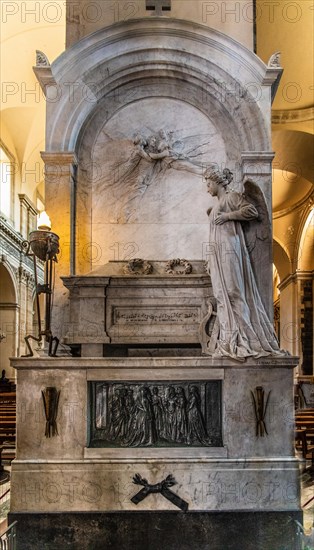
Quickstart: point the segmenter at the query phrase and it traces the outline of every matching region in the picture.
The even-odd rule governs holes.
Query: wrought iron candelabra
[[[33,258],[36,293],[36,307],[38,322],[38,337],[30,334],[24,338],[27,346],[28,352],[24,357],[33,357],[33,352],[29,340],[32,339],[40,343],[43,336],[48,344],[48,356],[55,356],[59,343],[59,339],[52,335],[51,326],[51,320],[53,301],[53,283],[54,265],[57,261],[57,255],[59,252],[59,236],[51,231],[49,225],[41,225],[37,230],[30,233],[28,241],[24,241],[22,245],[26,255]],[[37,267],[37,258],[44,262],[44,271],[45,275],[43,284],[38,284]],[[45,319],[44,328],[42,331],[42,325],[39,298],[41,294],[45,294]]]

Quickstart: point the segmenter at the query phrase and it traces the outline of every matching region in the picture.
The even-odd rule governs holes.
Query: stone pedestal
[[[295,358],[250,360],[243,364],[232,361],[198,357],[146,358],[134,357],[130,358],[46,358],[14,359],[11,364],[17,369],[18,396],[17,401],[17,457],[12,466],[12,485],[11,508],[12,512],[101,511],[137,510],[130,499],[138,491],[131,478],[138,472],[152,483],[157,483],[169,474],[174,474],[178,483],[175,490],[189,505],[189,511],[230,510],[235,509],[269,511],[297,510],[299,504],[298,479],[298,464],[294,457],[292,377]],[[96,381],[109,383],[158,384],[164,382],[175,385],[214,381],[221,381],[223,400],[221,407],[222,442],[220,446],[193,446],[183,445],[120,447],[114,444],[110,447],[90,448],[92,405],[89,395],[90,384]],[[54,387],[61,390],[57,422],[59,436],[45,438],[45,420],[41,392],[46,387]],[[270,393],[265,422],[268,435],[256,436],[256,422],[251,394],[257,386],[262,386],[266,396]],[[159,495],[150,495],[137,507],[141,510],[175,510],[174,504]]]

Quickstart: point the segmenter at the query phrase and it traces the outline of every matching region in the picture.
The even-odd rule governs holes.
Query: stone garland
[[[169,274],[182,275],[186,275],[192,273],[192,267],[191,263],[184,259],[178,259],[169,260],[166,265],[165,272]],[[183,267],[183,269],[176,269],[179,267]]]
[[[132,260],[128,262],[128,263],[124,268],[124,274],[135,275],[147,275],[151,274],[153,270],[153,266],[149,262],[139,258],[136,258]]]

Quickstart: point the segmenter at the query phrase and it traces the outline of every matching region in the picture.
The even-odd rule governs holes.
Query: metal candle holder
[[[48,344],[48,356],[55,356],[58,348],[59,340],[57,337],[52,335],[51,328],[51,320],[53,296],[53,279],[54,263],[57,262],[57,255],[59,252],[59,236],[49,230],[41,230],[39,229],[30,233],[29,240],[22,243],[26,256],[33,257],[36,292],[36,305],[38,320],[38,337],[32,335],[28,335],[24,338],[29,352],[23,357],[33,357],[33,352],[29,340],[32,339],[40,343],[43,336]],[[45,280],[44,284],[38,284],[36,257],[45,263]],[[42,330],[39,297],[40,293],[45,295],[45,323],[44,330]]]

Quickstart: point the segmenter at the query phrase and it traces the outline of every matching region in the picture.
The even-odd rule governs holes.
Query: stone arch
[[[15,371],[10,367],[9,358],[17,355],[18,345],[18,330],[19,312],[17,286],[14,274],[12,268],[7,262],[0,263],[0,277],[1,281],[0,290],[0,303],[1,325],[2,340],[0,344],[1,346],[1,358],[2,366],[1,368],[6,370],[6,376],[11,379],[14,379],[15,375]]]
[[[226,109],[235,120],[241,139],[242,151],[254,150],[265,151],[270,150],[268,126],[268,113],[265,107],[265,87],[269,88],[272,79],[268,74],[266,79],[267,68],[254,54],[232,39],[219,32],[197,24],[179,20],[171,20],[153,21],[144,19],[139,21],[127,21],[96,32],[81,40],[59,57],[52,65],[52,73],[56,84],[47,87],[47,98],[49,106],[46,140],[46,151],[75,151],[82,125],[91,117],[96,104],[114,90],[121,90],[131,82],[138,81],[145,75],[150,78],[169,75],[174,83],[180,79],[193,81],[201,89],[204,99],[216,97],[221,104],[225,103]],[[67,120],[67,126],[62,136],[59,131],[61,123],[64,128],[64,120]],[[254,116],[254,132],[248,122]],[[180,39],[180,51],[176,45]],[[76,93],[74,87],[69,83],[75,83]]]
[[[314,232],[314,209],[312,208],[308,213],[307,211],[307,216],[304,224],[303,224],[298,253],[298,262],[297,269],[301,271],[306,271],[310,272],[314,269],[313,254]]]
[[[205,187],[194,179],[194,193],[175,178],[171,181],[162,181],[163,188],[157,190],[161,196],[173,198],[167,212],[183,211],[186,219],[170,221],[157,218],[159,211],[153,196],[148,204],[155,206],[155,217],[149,227],[145,219],[123,233],[125,210],[114,214],[112,222],[107,209],[105,217],[96,196],[107,204],[107,199],[101,189],[94,193],[87,180],[86,159],[94,159],[95,146],[100,147],[99,136],[102,129],[119,115],[151,99],[172,101],[190,113],[186,120],[197,118],[201,126],[209,134],[218,136],[219,147],[212,149],[203,163],[216,162],[226,165],[237,171],[236,188],[241,189],[243,177],[254,179],[263,192],[270,216],[271,194],[271,163],[273,156],[270,138],[271,89],[281,72],[279,67],[268,67],[252,52],[226,35],[202,25],[175,19],[146,19],[128,20],[102,29],[84,38],[65,51],[51,66],[51,72],[48,76],[46,67],[42,74],[47,100],[46,151],[43,155],[48,175],[50,165],[57,165],[62,183],[63,202],[71,203],[71,208],[63,212],[56,205],[54,182],[46,178],[47,207],[54,227],[64,226],[62,242],[72,243],[68,254],[63,257],[63,266],[59,265],[60,273],[87,273],[109,261],[109,243],[131,243],[139,247],[134,251],[149,260],[154,256],[164,260],[180,256],[199,260],[202,256],[202,246],[208,238],[205,202],[208,198]],[[177,208],[174,193],[183,191],[185,203],[181,209]],[[271,312],[272,291],[269,283],[265,302]],[[93,263],[89,254],[93,247],[97,250],[98,263]],[[139,209],[132,203],[133,211],[140,216],[145,210],[145,204]],[[108,198],[119,203],[118,192],[113,185],[114,194]],[[158,131],[159,123],[156,119],[150,133]],[[265,278],[271,282],[271,266]],[[132,135],[123,138],[132,145]],[[187,216],[194,209],[195,214],[193,220]],[[159,222],[158,237],[153,233]],[[178,114],[177,121],[185,118]]]
[[[283,244],[279,240],[278,238],[274,237],[273,240],[273,261],[275,265],[279,275],[280,281],[284,280],[291,272],[291,261],[288,252]]]

